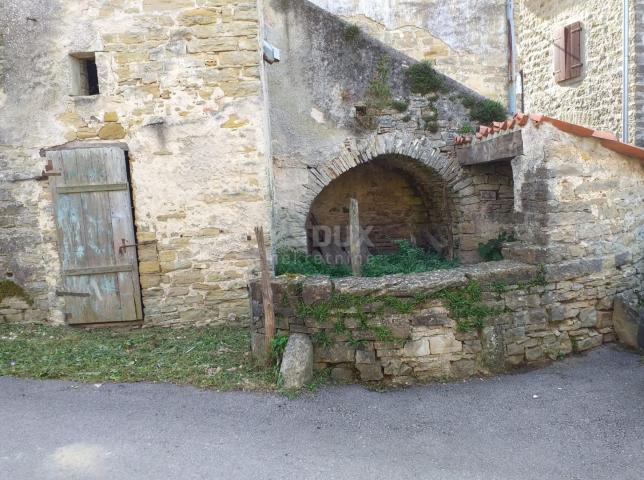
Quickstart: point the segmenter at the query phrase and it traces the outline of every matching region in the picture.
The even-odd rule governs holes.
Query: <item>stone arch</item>
[[[362,140],[349,139],[345,141],[338,154],[314,167],[307,168],[309,177],[305,199],[300,209],[301,217],[298,222],[302,232],[306,232],[308,218],[316,198],[336,179],[355,168],[375,161],[384,157],[396,159],[396,164],[412,177],[421,178],[431,172],[447,186],[448,197],[453,215],[451,229],[455,251],[460,257],[460,244],[461,226],[468,209],[463,203],[474,203],[471,199],[475,193],[472,184],[472,180],[466,173],[458,162],[454,153],[441,151],[440,146],[443,142],[438,142],[427,137],[415,137],[412,133],[392,132],[381,134],[374,134]],[[470,261],[469,257],[462,260]]]

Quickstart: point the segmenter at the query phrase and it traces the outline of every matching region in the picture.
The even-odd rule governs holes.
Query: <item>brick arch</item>
[[[337,178],[357,167],[385,157],[396,158],[396,167],[405,164],[405,172],[422,180],[423,174],[429,172],[447,185],[452,214],[452,232],[458,244],[459,235],[460,205],[467,188],[471,183],[455,156],[440,151],[435,142],[426,137],[420,138],[401,132],[392,132],[384,134],[375,134],[361,141],[349,139],[343,145],[338,154],[317,166],[308,168],[309,178],[305,200],[301,206],[301,216],[299,220],[301,231],[305,233],[307,226],[307,218],[318,195]]]
[[[375,134],[358,143],[351,140],[346,140],[338,155],[314,167],[309,168],[309,187],[310,195],[309,208],[317,195],[336,178],[352,168],[386,155],[397,155],[409,158],[429,168],[438,174],[446,183],[456,197],[460,197],[459,192],[467,185],[462,185],[465,178],[465,173],[454,155],[449,155],[440,151],[434,144],[432,140],[426,137],[418,138],[406,133],[395,132],[384,134]]]

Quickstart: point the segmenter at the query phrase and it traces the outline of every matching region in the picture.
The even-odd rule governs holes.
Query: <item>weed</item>
[[[411,91],[418,94],[424,95],[429,93],[438,92],[444,89],[444,79],[440,74],[436,72],[433,65],[428,61],[423,61],[411,66],[407,72],[408,78],[410,83]]]
[[[345,40],[352,43],[354,42],[360,37],[361,31],[358,25],[352,24],[345,27],[343,35]]]
[[[482,295],[480,285],[476,282],[471,282],[463,288],[447,289],[440,292],[436,295],[445,301],[446,306],[452,316],[457,322],[457,327],[459,331],[466,332],[485,327],[485,320],[492,315],[499,313],[498,309],[487,306],[481,302]]]
[[[409,103],[404,101],[400,101],[394,100],[390,104],[393,109],[401,113],[406,112],[409,106]]]
[[[391,342],[395,340],[392,332],[390,328],[385,326],[374,326],[373,331],[377,340],[381,342]]]
[[[248,355],[249,333],[247,329],[222,328],[186,328],[179,330],[155,327],[129,331],[106,329],[83,330],[61,327],[27,325],[0,325],[0,376],[7,375],[46,379],[65,379],[90,383],[105,382],[137,382],[141,381],[189,384],[204,388],[223,390],[275,389],[277,379],[277,369],[256,365]]]
[[[499,281],[500,282],[495,282],[492,284],[492,288],[495,293],[496,293],[498,297],[502,297],[500,296],[507,291],[507,286],[505,282]]]
[[[501,232],[496,239],[492,239],[484,243],[479,243],[478,250],[480,256],[486,262],[503,260],[503,256],[501,251],[503,243],[517,241],[513,233]]]
[[[276,265],[276,275],[292,274],[315,275],[327,275],[331,277],[340,277],[349,276],[351,272],[349,267],[345,265],[330,265],[319,258],[308,255],[298,250],[292,249],[281,249],[278,253],[278,257]]]
[[[342,319],[341,319],[336,321],[334,325],[334,332],[340,335],[346,335],[349,331],[344,320]]]
[[[439,130],[439,126],[438,121],[434,120],[428,120],[426,117],[422,119],[425,121],[425,130],[426,130],[432,133],[437,133]]]
[[[473,134],[475,131],[474,127],[469,123],[464,123],[459,129],[457,133],[461,134],[462,135],[469,134]]]
[[[331,377],[331,369],[327,368],[319,371],[314,372],[313,379],[305,387],[311,392],[316,392],[319,388],[328,383]]]
[[[474,97],[467,95],[461,97],[461,102],[470,112],[470,118],[483,124],[488,124],[497,121],[504,121],[507,117],[507,112],[504,106],[500,103],[496,101],[487,99],[479,100]]]
[[[272,358],[275,359],[278,364],[280,363],[284,353],[289,337],[288,335],[279,334],[272,339],[270,347],[271,353]]]
[[[312,340],[313,344],[322,348],[328,348],[332,343],[331,339],[325,331],[317,331],[312,336]]]
[[[453,268],[458,267],[458,262],[454,260],[450,261],[435,253],[427,253],[422,248],[412,245],[409,241],[401,240],[395,242],[398,247],[396,252],[389,254],[375,255],[370,257],[363,267],[363,276],[368,277],[374,277],[391,274],[400,273],[414,273]]]
[[[330,315],[330,305],[326,303],[322,302],[317,304],[308,305],[303,303],[299,305],[298,310],[298,316],[303,317],[311,317],[315,319],[318,323],[323,323],[327,321]]]
[[[351,348],[355,348],[357,349],[363,346],[366,342],[366,340],[362,339],[356,339],[352,337],[347,341],[347,345],[351,347]]]
[[[412,118],[411,115],[405,115],[402,119],[403,122],[407,122],[411,121]]]
[[[380,110],[391,104],[391,90],[389,84],[390,67],[389,69],[390,59],[386,56],[382,56],[376,69],[376,72],[367,89],[367,102],[369,107]]]

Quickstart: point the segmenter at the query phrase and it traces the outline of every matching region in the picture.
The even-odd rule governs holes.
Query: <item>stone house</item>
[[[252,228],[261,224],[269,234],[273,253],[284,246],[311,250],[311,230],[318,225],[346,225],[346,199],[359,196],[364,224],[374,224],[374,245],[387,250],[392,238],[413,238],[425,245],[449,245],[463,264],[478,263],[477,245],[502,231],[515,230],[521,242],[507,255],[528,265],[565,263],[580,276],[606,273],[606,283],[589,285],[585,309],[623,290],[641,288],[642,275],[644,152],[595,129],[621,130],[617,114],[609,121],[589,119],[590,130],[577,126],[578,121],[558,123],[548,117],[520,118],[494,125],[467,139],[458,133],[473,121],[462,99],[490,97],[512,108],[514,100],[508,37],[508,18],[515,20],[526,108],[566,118],[560,105],[550,105],[528,79],[539,67],[522,26],[532,23],[530,2],[519,3],[513,15],[501,0],[375,2],[318,0],[83,0],[79,2],[7,0],[0,8],[0,278],[23,287],[27,301],[15,297],[0,299],[0,318],[9,321],[37,321],[58,324],[134,324],[157,325],[248,324],[248,281],[256,272],[258,255]],[[444,76],[446,90],[437,95],[415,95],[409,89],[406,73],[413,62],[430,59]],[[404,112],[386,107],[373,115],[366,105],[371,83],[384,75],[391,98],[406,104]],[[348,34],[351,23],[361,26],[358,34]],[[619,96],[618,88],[597,97]],[[595,310],[610,312],[610,301]],[[580,103],[579,110],[601,110]],[[556,23],[579,20],[562,16]],[[544,49],[543,65],[551,65]]]

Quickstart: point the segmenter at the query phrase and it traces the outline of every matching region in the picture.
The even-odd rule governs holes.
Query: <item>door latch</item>
[[[142,242],[140,243],[127,244],[126,238],[125,240],[123,237],[121,245],[119,247],[118,251],[120,255],[124,255],[126,252],[128,247],[129,248],[136,247],[156,243],[156,240]]]

